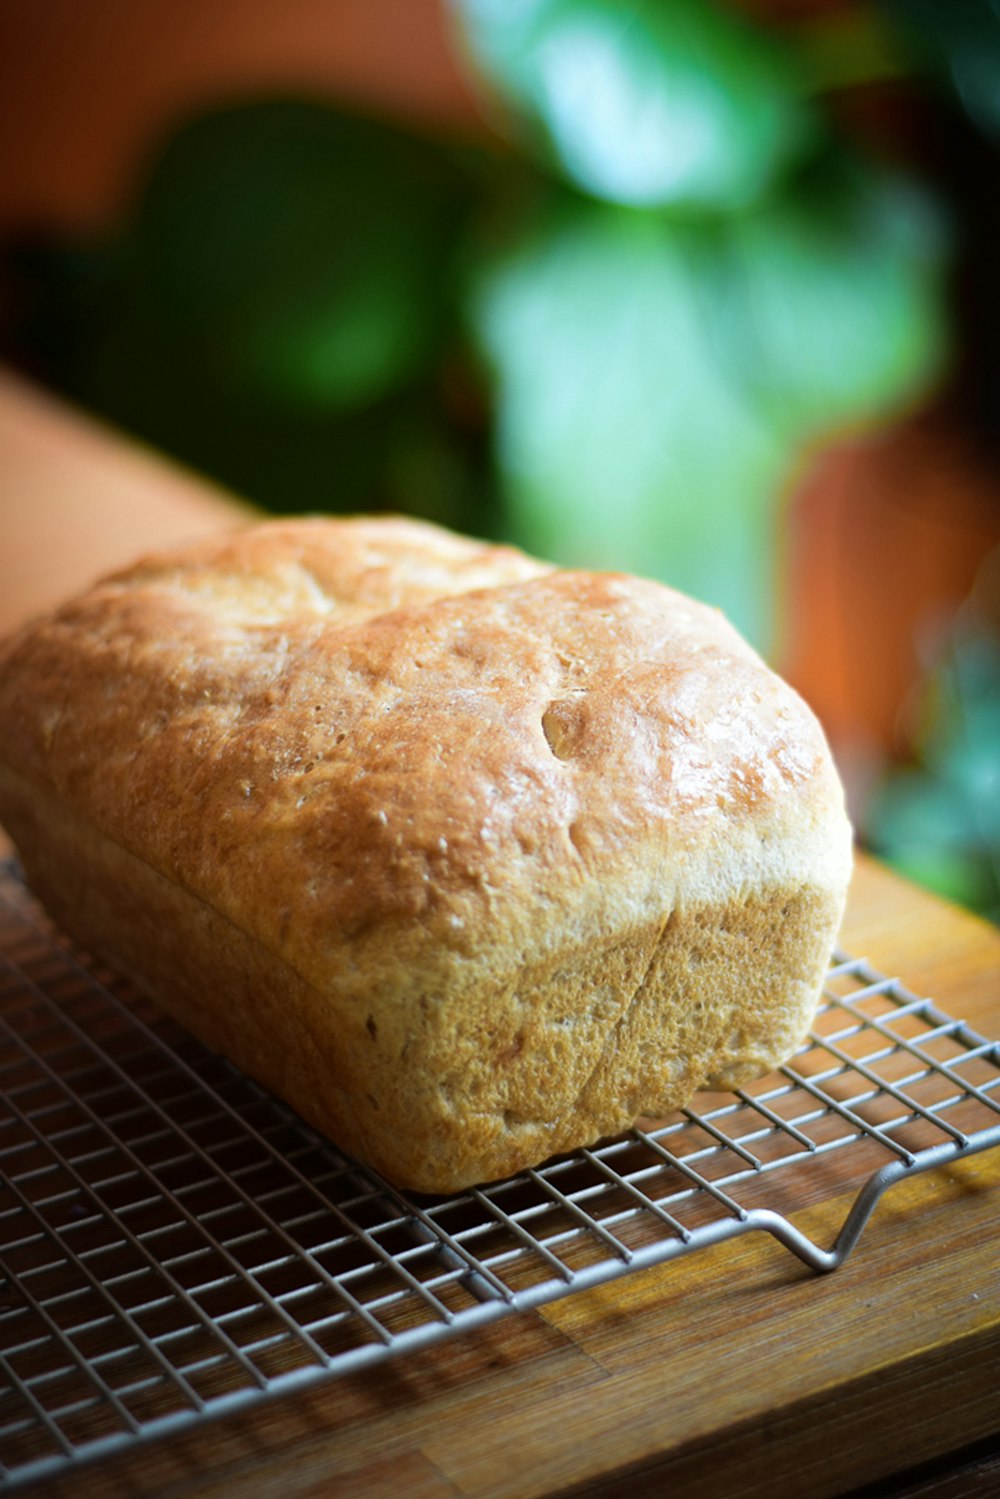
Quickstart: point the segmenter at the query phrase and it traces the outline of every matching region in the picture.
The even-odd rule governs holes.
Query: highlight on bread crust
[[[273,522],[137,563],[0,646],[0,816],[17,844],[31,883],[65,929],[140,984],[185,1025],[279,1094],[339,1144],[405,1188],[445,1192],[515,1171],[684,1104],[699,1087],[733,1087],[787,1059],[807,1031],[842,912],[850,865],[850,836],[839,779],[813,714],[716,612],[659,584],[615,574],[569,572],[411,520],[356,518]]]

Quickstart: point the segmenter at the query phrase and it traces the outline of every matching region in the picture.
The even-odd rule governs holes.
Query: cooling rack
[[[842,957],[831,970],[812,1037],[790,1065],[742,1091],[699,1099],[700,1106],[488,1187],[445,1198],[409,1199],[326,1143],[281,1104],[161,1016],[151,1004],[51,932],[11,865],[0,865],[0,1481],[7,1490],[52,1478],[67,1467],[474,1329],[487,1322],[746,1232],[766,1230],[817,1271],[834,1269],[851,1250],[881,1193],[900,1179],[1000,1143],[1000,1049],[860,960]],[[832,1247],[816,1246],[788,1214],[850,1190],[854,1202]]]

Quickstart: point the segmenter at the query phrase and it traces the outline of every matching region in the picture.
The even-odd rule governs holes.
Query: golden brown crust
[[[78,865],[89,848],[103,889],[148,876],[202,963],[242,942],[266,966],[292,1013],[277,1019],[273,998],[241,985],[244,1040],[213,1012],[194,1026],[358,1153],[406,1185],[444,1190],[501,1173],[622,1126],[633,1115],[680,1102],[702,1083],[773,1065],[803,1034],[839,918],[849,865],[849,837],[839,784],[815,720],[717,614],[659,585],[614,575],[557,572],[507,549],[485,547],[412,521],[280,522],[137,566],[10,640],[0,653],[0,808],[39,884],[70,922],[80,896],[59,895],[58,861],[43,850],[69,837]],[[76,934],[141,969],[109,915]],[[698,923],[719,950],[700,978],[678,976]],[[170,963],[143,976],[169,1008]],[[307,1079],[288,1051],[311,1056]]]

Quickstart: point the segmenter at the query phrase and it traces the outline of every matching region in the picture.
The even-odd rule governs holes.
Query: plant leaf
[[[908,183],[857,171],[809,184],[727,224],[717,239],[702,281],[719,356],[748,394],[790,439],[804,440],[883,415],[925,391],[942,370],[948,344],[942,282],[944,236],[941,222],[924,197]]]
[[[995,0],[906,0],[887,0],[889,12],[897,18],[927,61],[950,83],[969,118],[996,144],[1000,144],[1000,7]]]
[[[371,403],[413,378],[438,338],[457,238],[472,198],[470,184],[455,162],[437,146],[382,124],[307,104],[275,103],[227,110],[198,120],[173,140],[154,170],[141,207],[134,243],[136,286],[150,317],[159,318],[167,335],[187,344],[225,385],[298,409],[338,410]]]
[[[709,0],[453,0],[464,40],[476,68],[507,107],[533,148],[588,194],[616,203],[643,207],[675,205],[726,210],[742,207],[760,197],[811,139],[815,123],[798,94],[790,66],[760,33]]]
[[[699,224],[564,198],[560,209],[488,268],[473,306],[478,337],[497,375],[498,451],[515,532],[525,544],[559,560],[651,573],[721,606],[765,650],[770,639],[775,512],[805,440],[883,411],[925,387],[937,369],[944,340],[925,239],[888,193],[856,198],[842,189],[838,196],[777,202],[748,215]]]
[[[618,568],[654,575],[722,606],[760,644],[767,639],[771,597],[772,507],[786,454],[762,421],[725,380],[707,338],[695,293],[706,237],[695,227],[668,226],[658,217],[570,200],[482,274],[472,302],[476,332],[497,377],[498,454],[515,538],[530,548],[567,564]]]
[[[886,858],[903,873],[943,895],[974,908],[985,909],[997,898],[996,874],[988,845],[981,839],[975,818],[964,796],[954,786],[921,769],[899,771],[882,785],[866,811],[867,833],[877,853]]]

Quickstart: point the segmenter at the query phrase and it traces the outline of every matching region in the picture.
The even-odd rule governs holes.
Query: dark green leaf
[[[544,157],[558,166],[573,183],[596,197],[631,206],[679,205],[728,210],[744,206],[759,197],[802,150],[814,129],[786,61],[766,43],[763,35],[711,0],[452,0],[473,62]]]
[[[159,161],[145,195],[136,232],[136,287],[148,317],[159,319],[168,335],[188,346],[226,385],[298,408],[326,411],[370,403],[412,378],[440,335],[458,231],[470,207],[470,183],[446,153],[427,142],[375,122],[304,104],[269,104],[230,110],[201,119],[175,138]]]
[[[953,89],[970,119],[988,136],[1000,144],[1000,9],[994,0],[886,0],[889,12],[898,19],[928,62]]]

